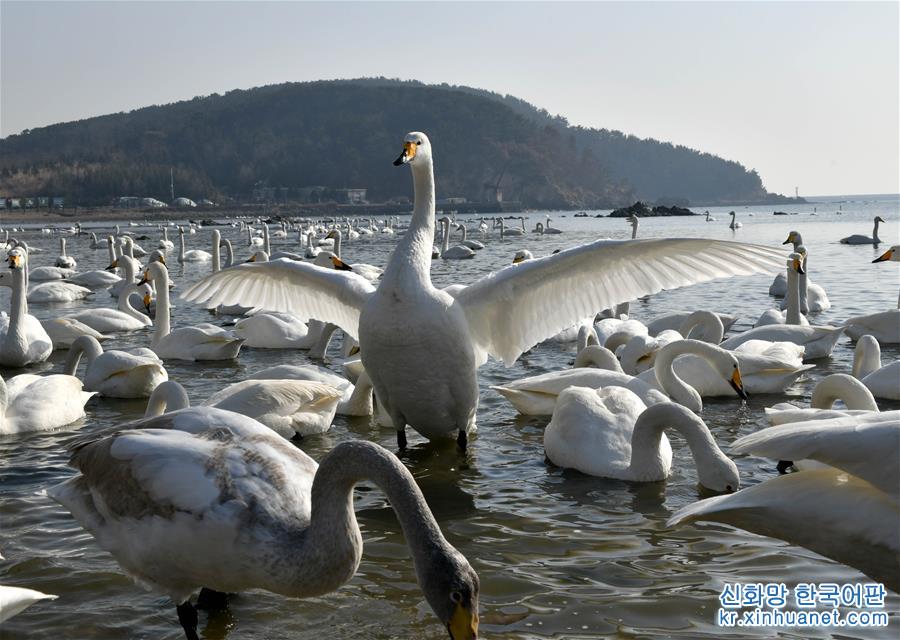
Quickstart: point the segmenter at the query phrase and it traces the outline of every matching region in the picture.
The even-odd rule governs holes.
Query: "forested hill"
[[[499,183],[505,200],[517,200],[527,207],[580,208],[620,206],[634,201],[747,202],[775,201],[779,198],[766,192],[757,174],[736,163],[686,148],[609,131],[574,127],[519,99],[470,88],[380,79],[282,84],[244,90],[35,129],[0,140],[0,194],[8,196],[65,196],[70,203],[101,204],[123,195],[169,199],[169,171],[175,168],[178,196],[248,199],[255,186],[286,188],[288,194],[301,193],[302,187],[367,188],[370,202],[410,194],[409,177],[390,164],[399,152],[403,134],[410,130],[426,131],[434,145],[438,197],[463,197],[478,201],[492,198]]]

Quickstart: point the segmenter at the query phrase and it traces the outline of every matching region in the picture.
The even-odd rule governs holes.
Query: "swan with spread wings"
[[[502,269],[467,286],[455,285],[445,290],[434,288],[430,276],[435,220],[435,192],[431,145],[425,133],[413,132],[406,135],[402,154],[393,164],[411,166],[416,201],[408,230],[397,244],[377,288],[357,274],[286,260],[243,264],[209,276],[186,291],[182,298],[207,305],[236,304],[286,312],[335,324],[359,341],[363,363],[372,381],[376,395],[396,426],[399,447],[406,447],[405,424],[432,440],[456,436],[461,449],[466,447],[468,431],[473,429],[478,398],[477,367],[492,355],[511,365],[525,350],[595,312],[652,293],[724,277],[776,271],[785,258],[777,250],[759,246],[705,239],[601,240]]]

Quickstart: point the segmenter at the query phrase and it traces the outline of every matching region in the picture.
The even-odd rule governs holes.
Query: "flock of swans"
[[[335,590],[354,576],[362,555],[362,538],[353,510],[353,486],[368,479],[384,491],[400,522],[424,597],[453,640],[478,637],[480,580],[467,559],[448,542],[411,474],[393,453],[365,440],[340,443],[318,464],[290,441],[327,431],[335,415],[366,416],[395,432],[398,449],[407,448],[407,427],[432,441],[453,439],[464,457],[477,426],[479,367],[491,356],[509,366],[540,341],[577,341],[575,366],[491,386],[521,414],[550,416],[543,438],[549,462],[595,476],[634,482],[657,482],[670,477],[674,452],[665,431],[678,432],[690,449],[700,485],[722,495],[698,501],[672,515],[671,526],[708,519],[800,544],[900,589],[900,546],[895,535],[900,513],[900,411],[880,411],[876,400],[900,401],[900,361],[882,366],[880,344],[900,344],[900,311],[894,309],[851,319],[843,326],[821,326],[806,318],[831,306],[824,289],[807,278],[809,252],[799,232],[789,233],[790,252],[751,244],[695,238],[637,239],[638,219],[633,218],[631,240],[599,240],[539,257],[520,249],[506,267],[469,283],[437,288],[431,281],[432,260],[473,259],[485,244],[467,236],[467,227],[445,216],[436,221],[432,147],[424,133],[408,133],[396,165],[411,168],[415,208],[406,229],[397,221],[335,224],[329,228],[262,225],[261,235],[242,222],[251,258],[236,265],[233,243],[213,229],[211,252],[185,247],[195,228],[179,229],[177,249],[164,227],[158,246],[148,253],[125,234],[91,239],[88,248],[109,251],[109,270],[80,273],[63,237],[53,267],[31,267],[28,243],[11,239],[0,285],[11,289],[9,313],[0,316],[0,365],[13,369],[45,361],[54,349],[69,349],[62,374],[20,373],[0,382],[0,436],[64,428],[83,417],[90,398],[147,398],[146,418],[78,438],[70,454],[75,476],[47,490],[132,577],[171,598],[187,640],[197,639],[198,607],[225,606],[228,594],[259,588],[290,597],[316,596]],[[645,296],[710,280],[779,271],[769,292],[784,299],[782,307],[765,311],[751,330],[724,338],[737,318],[707,310],[670,314],[647,325],[622,315],[623,305]],[[809,408],[781,403],[765,410],[770,427],[722,448],[702,416],[704,398],[782,393],[831,352],[844,332],[857,342],[852,375],[836,374],[819,381]],[[276,365],[223,388],[193,407],[183,386],[168,377],[166,362],[233,361],[244,348],[305,350],[322,357],[336,331],[344,333],[345,377],[315,365]],[[203,323],[172,327],[169,260],[211,273],[179,294],[185,304],[198,304],[222,317],[240,316],[233,326]],[[383,268],[343,261],[341,241],[376,234],[397,238],[393,252]],[[110,295],[117,308],[89,309],[42,321],[30,314],[29,305]],[[735,454],[769,457],[785,473],[743,490]],[[4,618],[47,596],[27,589],[0,587]],[[127,351],[102,348],[113,334],[152,331],[147,347]],[[301,253],[272,250],[270,237],[288,240],[296,229]],[[493,222],[501,238],[523,237],[526,224],[507,226],[502,217]],[[535,224],[534,234],[562,235],[549,218]],[[874,261],[900,261],[900,246],[893,246]],[[477,231],[484,241],[489,224],[481,218]],[[462,236],[451,246],[452,227]]]

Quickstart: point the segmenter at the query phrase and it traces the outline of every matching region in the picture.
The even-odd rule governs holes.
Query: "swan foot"
[[[776,468],[779,474],[783,475],[792,472],[793,466],[793,461],[785,460],[779,460],[777,464]]]
[[[460,430],[458,434],[457,440],[457,444],[464,455],[467,450],[467,445],[468,441],[467,432],[464,430]]]
[[[196,608],[188,600],[176,607],[179,621],[184,630],[185,634],[187,640],[200,640],[197,631],[198,617]]]
[[[199,593],[195,607],[197,609],[212,611],[225,610],[228,606],[228,600],[229,594],[217,591],[203,587]]]
[[[397,441],[398,447],[400,451],[404,451],[407,446],[407,440],[405,432],[405,428],[397,431]]]

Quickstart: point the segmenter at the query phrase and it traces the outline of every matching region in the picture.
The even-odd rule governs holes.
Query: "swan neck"
[[[596,344],[587,346],[578,352],[572,368],[592,367],[621,372],[622,368],[618,360],[613,352],[605,347]]]
[[[157,347],[161,340],[167,336],[170,332],[170,312],[169,289],[169,280],[167,271],[165,267],[159,263],[154,263],[151,267],[151,271],[152,279],[155,285],[157,298],[156,310],[156,314],[154,322],[154,331],[151,343],[151,347]]]
[[[686,338],[689,338],[692,331],[697,327],[701,328],[702,335],[701,340],[712,344],[719,344],[722,340],[724,336],[724,327],[720,318],[715,313],[701,310],[692,313],[685,318],[678,331]]]
[[[414,207],[412,217],[407,231],[398,244],[383,275],[381,289],[386,283],[390,289],[395,288],[401,281],[430,284],[431,249],[434,236],[435,198],[435,186],[432,160],[428,157],[427,162],[410,164],[414,187]]]
[[[798,274],[792,267],[788,267],[787,272],[786,311],[785,320],[787,325],[801,325],[800,315],[799,290],[799,279]]]
[[[860,379],[881,368],[881,364],[880,347],[876,339],[866,340],[867,336],[863,336],[859,340],[855,349],[852,372],[853,378]]]
[[[674,370],[674,362],[677,357],[684,354],[694,354],[714,364],[711,355],[718,348],[700,341],[692,340],[678,340],[665,346],[657,353],[654,364],[654,370],[659,384],[667,395],[680,404],[695,412],[699,412],[702,408],[702,401],[698,392],[678,376]]]
[[[14,340],[19,344],[23,344],[27,342],[23,335],[23,328],[24,318],[27,313],[27,295],[26,284],[28,264],[27,255],[22,269],[16,269],[12,270],[13,285],[11,289],[10,306],[10,314],[9,325],[6,340],[7,342]]]
[[[90,368],[95,359],[103,353],[102,347],[96,339],[92,336],[86,335],[82,335],[73,342],[68,353],[63,370],[64,374],[75,376],[78,366],[83,355],[86,357],[86,370]]]
[[[221,269],[221,262],[220,249],[221,235],[218,230],[214,230],[212,236],[212,272],[217,274]]]
[[[441,220],[442,232],[441,255],[447,252],[449,248],[449,221],[445,220]]]
[[[340,260],[341,256],[341,249],[342,235],[340,230],[335,230],[334,245],[334,253]]]
[[[226,239],[222,241],[224,242],[226,249],[226,262],[225,267],[229,267],[233,266],[234,260],[234,253],[232,245],[230,239]]]
[[[184,263],[185,253],[185,246],[184,233],[183,229],[179,229],[179,261]]]
[[[318,576],[310,579],[320,583],[324,579],[336,580],[338,584],[319,585],[330,590],[349,580],[355,572],[362,555],[362,541],[353,506],[353,488],[359,481],[370,480],[384,492],[396,514],[411,552],[420,585],[431,558],[441,552],[447,552],[450,546],[444,538],[422,494],[410,473],[394,455],[371,442],[353,441],[339,444],[323,460],[314,477],[311,493],[311,514],[310,523],[294,561],[300,567],[319,567]],[[336,536],[334,532],[347,532],[350,536]],[[298,576],[298,580],[309,580],[310,576]],[[331,570],[322,571],[323,565]]]
[[[159,384],[153,391],[149,399],[145,413],[145,417],[155,417],[167,412],[188,408],[190,405],[189,399],[183,386],[174,381],[166,381]]]
[[[263,240],[264,240],[263,244],[264,250],[267,254],[271,255],[270,237],[269,232],[268,223],[263,225]]]
[[[143,321],[146,317],[131,305],[130,298],[133,293],[139,293],[142,288],[132,282],[130,283],[124,283],[125,285],[120,292],[117,305],[118,310],[136,319]]]
[[[848,410],[880,411],[871,392],[861,382],[846,374],[832,374],[819,382],[814,389],[811,398],[811,409],[832,409],[835,402],[839,400],[843,401]]]
[[[881,241],[880,240],[878,236],[878,232],[880,221],[876,218],[874,222],[873,233],[873,239],[876,245],[877,244]]]
[[[340,408],[342,413],[354,416],[371,416],[373,412],[373,389],[371,381],[366,372],[363,372],[356,381],[353,391],[348,399],[341,404]]]

